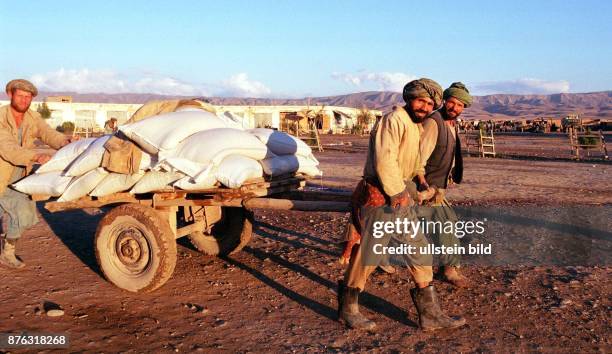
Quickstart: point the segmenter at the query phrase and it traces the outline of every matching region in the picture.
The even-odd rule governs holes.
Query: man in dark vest
[[[423,131],[420,142],[421,166],[419,170],[418,179],[421,186],[426,188],[431,186],[437,188],[437,193],[429,205],[435,207],[434,218],[445,219],[454,218],[455,215],[445,197],[446,189],[450,183],[461,183],[463,171],[463,163],[461,153],[461,148],[456,121],[463,111],[472,104],[472,98],[464,84],[460,82],[455,82],[443,92],[444,103],[441,109],[431,114],[423,123]],[[469,283],[466,277],[459,273],[460,255],[445,255],[441,258],[442,266],[438,275],[445,280],[457,287],[468,287]],[[459,241],[454,234],[447,234],[441,233],[436,241],[440,244],[447,246],[459,245]]]

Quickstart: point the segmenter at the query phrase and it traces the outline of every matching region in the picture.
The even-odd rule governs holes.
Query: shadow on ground
[[[86,265],[92,270],[102,277],[101,271],[96,261],[94,246],[94,238],[97,226],[103,216],[103,212],[97,213],[88,213],[80,209],[55,213],[51,213],[42,207],[42,205],[38,205],[38,209],[43,218],[53,232],[80,261]]]

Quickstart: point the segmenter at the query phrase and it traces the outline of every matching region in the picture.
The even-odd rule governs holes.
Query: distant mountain
[[[546,95],[516,95],[500,94],[484,96],[475,96],[473,106],[464,111],[464,117],[468,119],[472,118],[485,119],[493,118],[498,119],[508,119],[544,117],[553,117],[560,118],[571,113],[577,113],[586,118],[612,118],[612,91],[589,93],[569,93]],[[389,111],[393,105],[403,104],[402,93],[372,91],[344,95],[295,99],[255,98],[241,98],[209,97],[210,103],[218,105],[328,105],[375,109]],[[157,100],[179,98],[186,98],[186,96],[173,96],[150,94],[83,94],[72,92],[41,92],[38,98],[54,95],[71,95],[74,102],[121,103],[144,103],[151,100]],[[2,92],[0,99],[7,99],[6,95]]]
[[[488,118],[503,119],[532,118],[541,117],[555,117],[560,118],[572,113],[577,113],[586,118],[612,118],[612,90],[603,92],[542,95],[512,95],[502,94],[483,96],[475,96],[473,105],[464,111],[464,118],[490,119]],[[338,96],[324,97],[311,99],[311,102],[317,102],[322,104],[331,105],[374,108],[389,111],[393,105],[403,104],[403,99],[401,93],[391,92],[364,92]]]

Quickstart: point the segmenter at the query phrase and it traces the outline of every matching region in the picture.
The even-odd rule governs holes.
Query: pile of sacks
[[[22,193],[59,196],[58,201],[69,201],[78,199],[86,195],[100,197],[119,192],[144,193],[175,187],[185,190],[197,190],[215,187],[221,184],[230,188],[238,188],[247,180],[265,176],[275,176],[291,173],[300,173],[311,176],[320,176],[321,172],[309,146],[299,139],[284,133],[265,128],[243,129],[237,119],[230,114],[217,115],[198,109],[184,109],[176,112],[162,114],[119,127],[120,134],[142,151],[136,173],[126,174],[110,172],[101,166],[106,149],[105,145],[112,135],[85,139],[74,142],[62,148],[33,174],[15,183],[11,186]]]

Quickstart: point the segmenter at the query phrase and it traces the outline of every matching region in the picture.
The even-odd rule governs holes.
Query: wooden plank
[[[51,196],[49,195],[34,194],[30,196],[31,200],[35,201],[45,201],[51,198]]]
[[[287,199],[309,201],[331,201],[346,202],[350,202],[353,191],[340,191],[336,192],[322,191],[306,191],[300,190],[298,191],[293,191],[285,192],[277,197],[282,197]]]
[[[148,199],[139,200],[134,198],[130,199],[114,199],[111,201],[107,201],[93,200],[89,198],[87,199],[80,199],[75,201],[65,202],[49,202],[45,203],[45,209],[52,213],[56,212],[76,209],[91,208],[99,208],[110,204],[127,203],[136,203],[146,205],[152,205],[152,201]]]
[[[320,201],[303,201],[283,199],[265,198],[253,198],[244,202],[244,206],[249,209],[259,208],[264,209],[287,210],[310,211],[337,212],[350,212],[350,203],[346,202]]]
[[[183,199],[167,200],[156,203],[156,207],[182,206],[187,207],[218,206],[237,207],[241,207],[243,199],[241,198],[232,198],[223,200],[207,199],[195,199],[193,200]]]
[[[272,194],[285,192],[303,187],[308,179],[302,176],[275,181],[263,182],[248,184],[248,188],[242,189],[217,188],[194,191],[177,190],[156,192],[137,195],[126,193],[117,193],[107,196],[94,199],[90,196],[86,196],[74,201],[66,202],[45,202],[45,209],[51,212],[85,208],[98,208],[109,204],[126,203],[137,203],[157,207],[190,206],[226,206],[237,207],[242,206],[242,200],[246,198],[261,197]],[[152,198],[142,198],[148,195]]]
[[[97,200],[101,202],[105,202],[110,203],[114,202],[116,200],[132,200],[132,199],[136,200],[136,197],[132,194],[125,192],[121,193],[115,193],[110,195],[99,197],[97,197]],[[88,198],[91,200],[91,197],[86,197]],[[81,198],[81,199],[85,198],[85,197]]]
[[[200,221],[183,227],[176,230],[175,238],[177,239],[190,234],[194,232],[203,230],[206,225],[205,221]]]

